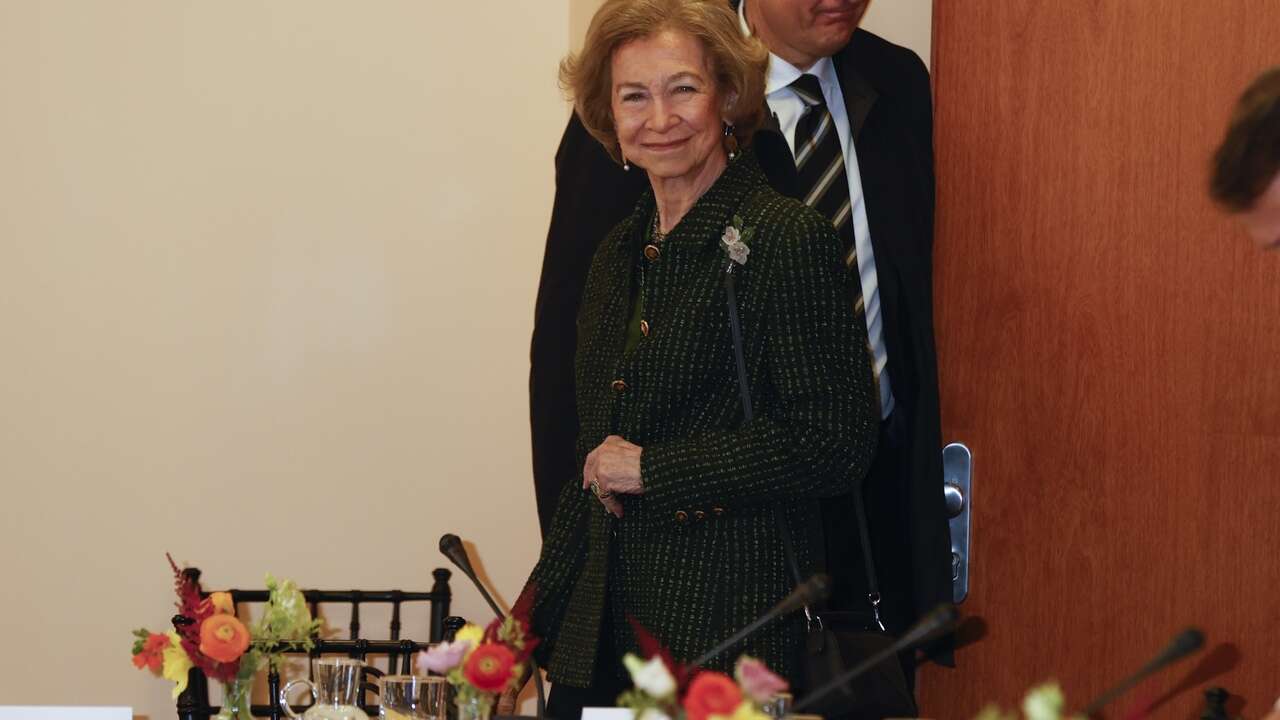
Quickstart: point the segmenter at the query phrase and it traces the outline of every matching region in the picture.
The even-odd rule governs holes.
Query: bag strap
[[[879,591],[873,556],[871,550],[870,537],[862,493],[862,487],[860,482],[858,487],[853,492],[853,503],[863,556],[868,590],[867,599],[872,608],[873,616],[877,625],[882,632],[887,632],[881,617],[879,607],[883,598]]]
[[[730,325],[734,349],[739,388],[745,423],[753,419],[753,414],[744,355],[740,320],[738,312],[733,271],[734,263],[731,259],[727,267],[724,278]],[[782,512],[774,505],[771,510],[782,541],[786,558],[794,582],[799,586],[803,581],[788,524]],[[822,627],[821,620],[806,603],[803,607],[810,630]]]
[[[738,312],[733,271],[734,263],[731,259],[726,269],[724,279],[730,326],[734,348],[739,387],[745,422],[749,422],[753,415],[744,356],[740,320]],[[868,601],[871,605],[875,622],[881,631],[887,632],[881,618],[879,607],[881,600],[870,543],[870,538],[860,484],[852,493],[855,516],[858,527],[868,586]],[[798,585],[803,582],[793,542],[786,519],[775,504],[773,512],[793,580]],[[811,630],[815,626],[821,628],[821,619],[806,603],[803,608]]]

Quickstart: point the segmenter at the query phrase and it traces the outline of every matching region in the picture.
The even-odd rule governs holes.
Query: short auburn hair
[[[1210,183],[1210,196],[1225,208],[1234,212],[1250,211],[1280,171],[1280,66],[1265,72],[1251,83],[1237,103],[1224,138],[1214,157]]]
[[[719,95],[732,103],[725,110],[725,116],[734,127],[735,138],[745,146],[763,121],[765,77],[769,52],[757,39],[743,34],[738,16],[724,0],[607,0],[595,14],[588,29],[582,50],[565,58],[560,65],[560,82],[587,131],[600,142],[615,160],[621,162],[621,154],[612,113],[612,54],[622,45],[669,30],[687,33],[700,42]]]

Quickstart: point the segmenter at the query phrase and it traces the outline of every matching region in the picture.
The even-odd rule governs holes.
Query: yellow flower
[[[468,641],[470,645],[465,656],[468,657],[478,647],[482,644],[484,636],[484,629],[474,624],[467,624],[456,633],[454,641]]]
[[[728,716],[724,715],[713,715],[709,716],[708,720],[770,720],[769,716],[761,711],[749,700],[743,700],[737,707],[732,715]]]
[[[175,683],[172,695],[175,699],[186,689],[188,682],[188,672],[193,664],[181,644],[181,640],[175,630],[167,633],[171,644],[163,650],[163,656],[162,677]]]
[[[230,592],[212,592],[208,599],[217,614],[235,615],[234,605]]]

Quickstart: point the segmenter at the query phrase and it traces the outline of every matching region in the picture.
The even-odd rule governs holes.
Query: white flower
[[[660,657],[655,656],[646,662],[635,655],[628,653],[623,660],[635,687],[639,690],[655,698],[664,698],[673,694],[676,689],[676,682]],[[647,720],[659,720],[657,717]]]
[[[1057,683],[1046,683],[1031,690],[1024,699],[1023,706],[1023,712],[1027,720],[1059,720],[1064,702],[1064,696]]]
[[[744,265],[747,260],[750,250],[742,238],[742,234],[737,227],[730,225],[726,229],[721,239],[723,245],[732,261],[740,265]]]

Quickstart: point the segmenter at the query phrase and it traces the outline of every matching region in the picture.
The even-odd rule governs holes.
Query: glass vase
[[[495,697],[488,694],[471,692],[473,693],[459,693],[455,702],[457,710],[457,720],[490,720]]]
[[[243,680],[235,679],[229,682],[222,682],[223,696],[223,703],[220,710],[214,720],[252,720],[250,704],[252,695],[252,679]]]

